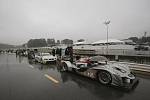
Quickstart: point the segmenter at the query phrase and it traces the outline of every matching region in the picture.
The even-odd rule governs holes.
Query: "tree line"
[[[59,40],[55,41],[55,39],[47,39],[47,40],[43,38],[39,39],[30,39],[27,43],[27,47],[41,47],[50,46],[54,46],[62,44],[67,44],[65,45],[73,44],[73,40],[69,39],[65,39],[61,41]]]

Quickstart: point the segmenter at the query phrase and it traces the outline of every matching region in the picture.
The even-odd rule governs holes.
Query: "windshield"
[[[41,56],[49,56],[51,54],[47,53],[42,53]]]

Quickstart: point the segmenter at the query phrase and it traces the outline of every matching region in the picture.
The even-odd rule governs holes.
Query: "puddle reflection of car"
[[[49,54],[50,53],[38,53],[36,54],[35,55],[35,60],[40,63],[45,64],[51,62],[55,62],[57,59],[57,57]]]
[[[103,98],[105,100],[117,100],[121,98],[123,98],[126,93],[126,91],[119,90],[114,88],[105,87],[97,82],[93,82],[93,81],[87,78],[84,78],[74,74],[70,73],[61,73],[61,77],[64,84],[68,82],[71,84],[72,83],[74,84],[75,82],[76,86],[78,86],[80,88],[86,89],[86,90],[98,98],[102,99]],[[132,90],[131,92],[133,92]]]
[[[50,70],[48,69],[55,70],[56,68],[56,66],[52,64],[50,65],[43,65],[43,64],[37,67],[39,70]]]
[[[81,58],[78,60],[72,63],[69,61],[63,61],[63,59],[61,63],[62,65],[62,70],[65,71],[69,71],[74,72],[81,75],[94,79],[98,80],[101,84],[108,85],[113,85],[122,87],[130,89],[138,82],[138,80],[135,76],[130,70],[128,66],[128,65],[116,63],[112,63],[108,62],[107,58],[106,58],[102,56],[96,56],[92,57],[89,57]]]

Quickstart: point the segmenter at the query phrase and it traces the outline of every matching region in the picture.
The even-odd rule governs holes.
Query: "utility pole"
[[[107,55],[108,53],[108,31],[109,29],[108,24],[110,24],[110,20],[107,20],[103,23],[106,25],[106,29],[107,39]]]

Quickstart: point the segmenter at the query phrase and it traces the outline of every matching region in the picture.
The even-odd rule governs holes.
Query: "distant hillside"
[[[5,49],[14,48],[14,46],[12,45],[0,43],[0,49]]]

